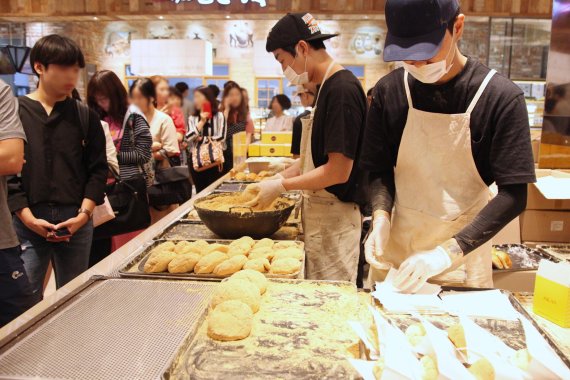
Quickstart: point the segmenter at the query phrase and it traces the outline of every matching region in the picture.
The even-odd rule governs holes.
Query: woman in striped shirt
[[[194,90],[194,100],[195,110],[194,115],[189,118],[188,127],[189,131],[186,137],[190,146],[194,146],[206,138],[215,141],[222,142],[225,151],[226,147],[226,124],[223,113],[218,111],[218,104],[211,89],[207,87],[200,87]],[[217,167],[198,172],[194,170],[192,157],[190,157],[188,165],[197,193],[202,191],[218,179],[223,176],[223,172]],[[204,105],[210,103],[211,112],[204,112]]]
[[[142,173],[147,177],[147,185],[152,180],[151,173],[143,169],[151,161],[152,138],[149,125],[140,111],[134,106],[129,106],[129,100],[127,92],[121,81],[114,72],[106,70],[96,72],[89,82],[87,90],[87,104],[98,113],[101,119],[107,123],[116,149],[119,166],[119,176],[124,180],[131,178]],[[136,231],[131,233],[115,236],[111,239],[101,239],[93,240],[90,259],[90,267],[107,256],[114,250],[125,244],[142,231]],[[109,182],[114,181],[114,177],[110,173]]]

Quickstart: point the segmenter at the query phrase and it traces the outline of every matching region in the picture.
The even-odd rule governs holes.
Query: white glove
[[[393,282],[393,286],[404,293],[416,293],[426,283],[428,279],[442,273],[451,267],[452,261],[447,250],[441,246],[437,246],[434,250],[416,253],[408,258],[401,264]]]
[[[365,257],[367,262],[374,268],[380,270],[387,270],[392,266],[381,258],[387,245],[390,236],[391,224],[388,215],[382,214],[374,218],[372,225],[372,228],[365,243]]]
[[[261,182],[270,180],[274,180],[279,179],[281,180],[285,179],[283,175],[279,173],[278,173],[274,175],[273,176],[262,179],[262,181]]]
[[[275,199],[279,197],[282,193],[287,192],[283,185],[283,179],[274,179],[248,185],[245,191],[250,192],[257,193],[257,196],[251,201],[246,203],[245,206],[252,207],[258,206],[260,208],[264,209],[271,205]]]

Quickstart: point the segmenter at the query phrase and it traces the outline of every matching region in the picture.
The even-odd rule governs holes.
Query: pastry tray
[[[158,239],[173,240],[197,240],[201,239],[208,240],[221,240],[222,238],[217,235],[208,228],[205,224],[200,221],[188,220],[184,219],[174,223],[163,231],[159,236],[158,234]],[[299,224],[291,223],[286,223],[283,227],[270,237],[274,240],[297,240],[301,233]]]
[[[168,240],[157,240],[148,246],[139,254],[122,267],[118,272],[121,277],[147,278],[174,279],[179,279],[201,281],[215,281],[219,282],[231,276],[221,276],[213,274],[181,273],[173,274],[167,272],[157,273],[144,273],[144,266],[154,248]],[[304,254],[301,263],[301,268],[298,272],[288,275],[280,275],[265,273],[263,274],[268,278],[291,279],[300,279],[304,278],[305,269],[305,256]],[[210,243],[228,244],[234,240],[205,240]],[[304,247],[304,242],[296,242],[300,249]],[[169,241],[177,242],[180,240],[170,240]]]
[[[560,260],[547,252],[539,249],[534,249],[522,244],[506,244],[502,245],[494,245],[494,248],[507,253],[511,259],[512,263],[512,267],[508,269],[499,269],[493,268],[494,271],[501,272],[513,272],[520,271],[537,270],[541,260],[545,259],[554,262],[559,262]]]
[[[519,321],[512,321],[484,318],[472,318],[474,322],[494,335],[512,349],[517,350],[526,348],[525,336],[523,328]],[[566,357],[557,345],[547,333],[536,322],[525,309],[511,292],[504,290],[499,290],[506,295],[516,311],[533,324],[533,325],[546,340],[565,364],[570,368],[570,358]],[[388,319],[403,332],[411,325],[418,322],[415,318],[408,314],[396,314],[383,311],[378,301],[373,298],[374,303],[384,316]],[[420,312],[419,314],[439,328],[444,330],[454,324],[459,323],[459,318],[451,315],[435,315]],[[488,290],[490,289],[463,288],[443,286],[440,295],[459,292]]]
[[[570,260],[570,244],[551,244],[547,245],[543,244],[536,245],[538,250],[545,253],[556,257],[562,260]]]
[[[0,379],[70,379],[93,380],[124,379],[156,379],[161,377],[175,358],[181,344],[190,336],[194,336],[208,306],[215,284],[200,282],[178,281],[159,281],[95,277],[53,305],[0,342]]]
[[[195,380],[232,379],[248,380],[275,379],[286,380],[355,379],[359,377],[346,358],[351,356],[356,357],[360,356],[357,336],[348,326],[348,321],[357,319],[358,301],[357,290],[354,284],[346,282],[304,281],[296,280],[270,280],[266,293],[262,297],[260,312],[254,315],[253,329],[249,337],[241,341],[229,342],[214,341],[207,336],[207,321],[205,317],[195,336],[188,339],[182,346],[176,359],[164,377],[170,379],[191,379]]]

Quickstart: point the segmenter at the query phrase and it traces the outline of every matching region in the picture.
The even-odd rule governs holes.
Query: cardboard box
[[[570,173],[554,170],[536,169],[537,183],[528,185],[528,196],[526,210],[570,210]]]
[[[531,210],[527,210],[520,216],[521,226],[521,241],[538,241],[562,243],[570,242],[570,211],[553,211]]]
[[[290,144],[260,144],[260,152],[261,156],[276,157],[286,157],[291,156],[291,151],[290,153],[291,148]]]
[[[252,143],[254,144],[250,144],[248,148],[248,155],[251,157],[259,157],[260,155],[260,144],[258,143]]]
[[[557,264],[544,260],[540,263],[536,279],[534,294],[533,310],[535,314],[539,315],[565,328],[570,327],[570,263],[561,263]]]
[[[265,144],[291,144],[292,142],[292,132],[263,132],[261,138],[261,142]]]
[[[521,236],[520,232],[521,230],[520,225],[520,221],[519,217],[517,217],[501,230],[497,235],[492,238],[492,243],[496,245],[511,244],[521,244]]]

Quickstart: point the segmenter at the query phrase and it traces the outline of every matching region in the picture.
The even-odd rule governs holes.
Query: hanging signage
[[[176,4],[187,2],[197,1],[200,5],[208,5],[216,3],[222,5],[230,5],[233,1],[236,3],[239,1],[243,4],[246,4],[250,2],[259,4],[260,7],[267,7],[266,0],[172,0],[170,0]]]

